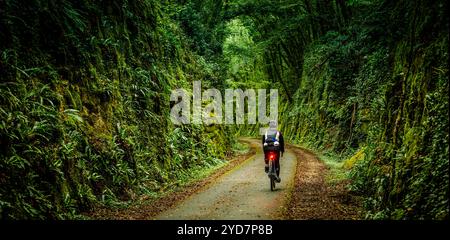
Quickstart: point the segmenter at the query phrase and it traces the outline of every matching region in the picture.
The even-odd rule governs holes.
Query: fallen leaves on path
[[[346,188],[348,181],[342,181],[332,186],[325,182],[325,178],[329,168],[312,153],[306,150],[291,145],[290,148],[297,155],[297,169],[293,191],[289,202],[287,208],[284,213],[286,219],[313,220],[348,220],[361,219],[360,212],[361,207],[357,197],[352,195]]]

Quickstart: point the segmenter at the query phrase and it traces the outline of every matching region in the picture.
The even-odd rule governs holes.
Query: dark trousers
[[[275,163],[276,173],[278,177],[280,173],[280,151],[277,152],[277,157],[274,162]],[[267,164],[269,163],[268,152],[269,151],[266,151],[264,152],[265,158],[264,156],[265,164]]]

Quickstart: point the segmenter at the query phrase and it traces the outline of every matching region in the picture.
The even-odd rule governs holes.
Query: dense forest
[[[364,197],[365,218],[370,219],[449,219],[449,169],[448,61],[449,21],[447,1],[371,0],[147,0],[57,1],[35,0],[26,1],[0,0],[0,219],[66,219],[81,218],[80,213],[102,206],[116,207],[145,195],[153,196],[176,183],[192,178],[199,170],[224,164],[226,158],[234,154],[239,136],[258,136],[260,125],[174,125],[170,120],[171,90],[179,88],[192,89],[193,81],[202,81],[202,88],[279,89],[279,125],[287,141],[338,156],[349,171],[350,190]]]

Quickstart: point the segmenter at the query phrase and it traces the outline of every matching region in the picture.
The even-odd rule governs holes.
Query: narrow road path
[[[281,160],[281,183],[276,185],[276,190],[272,192],[270,189],[269,180],[264,170],[263,153],[260,147],[257,151],[255,155],[236,168],[220,177],[216,182],[210,185],[205,189],[193,195],[173,208],[158,215],[155,219],[276,219],[281,218],[281,214],[283,209],[287,203],[288,196],[292,190],[295,176],[297,159],[294,153],[288,149]],[[260,144],[259,140],[247,139],[253,144]]]
[[[250,144],[253,151],[234,160],[228,165],[209,176],[190,185],[150,202],[122,209],[115,209],[105,208],[96,210],[88,215],[94,219],[156,219],[160,220],[169,219],[183,220],[188,219],[205,219],[209,220],[230,219],[301,219],[305,220],[318,219],[361,219],[361,200],[349,193],[347,186],[349,180],[341,181],[331,184],[325,180],[329,174],[329,169],[314,153],[295,145],[288,144],[284,156],[281,160],[281,183],[276,185],[276,191],[271,191],[268,178],[264,170],[264,163],[260,140],[246,138],[241,140]]]

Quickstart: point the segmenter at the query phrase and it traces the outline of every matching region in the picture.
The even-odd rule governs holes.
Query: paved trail
[[[281,172],[280,174],[282,181],[276,185],[276,191],[270,191],[269,179],[264,171],[263,152],[259,146],[255,155],[236,168],[222,176],[214,183],[190,197],[173,208],[158,215],[154,219],[274,219],[281,218],[281,212],[287,203],[288,195],[292,191],[296,168],[297,159],[294,153],[288,148],[281,160]],[[259,141],[252,139],[247,139],[253,144],[261,145]]]

